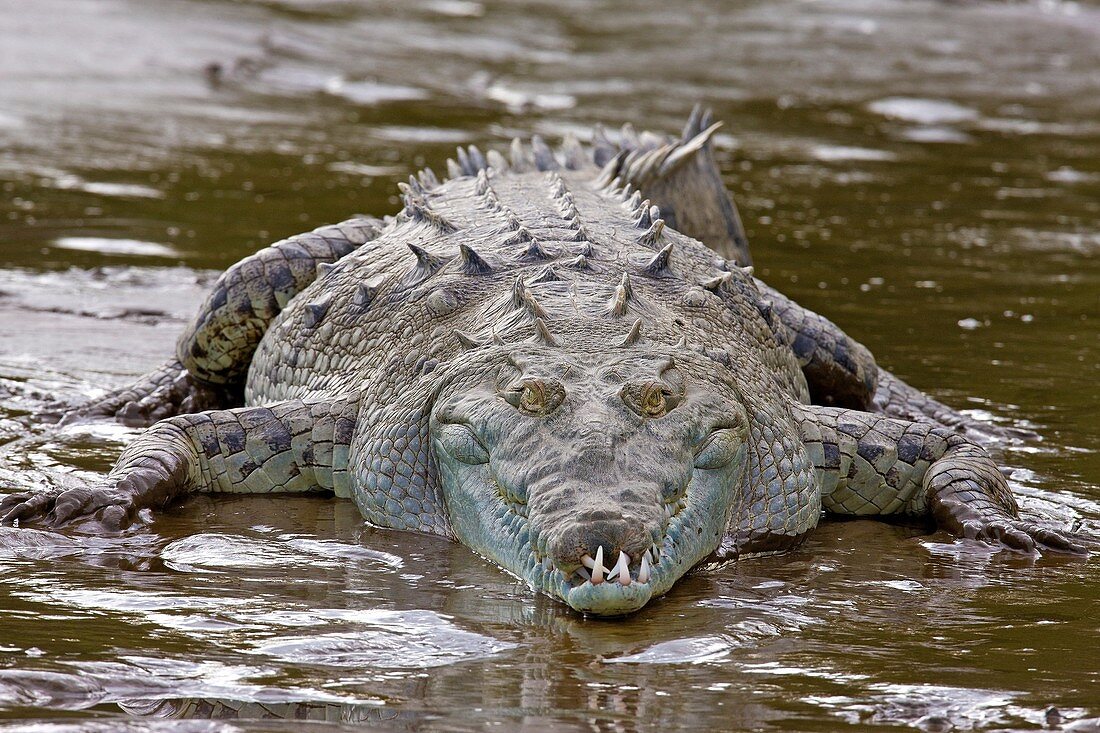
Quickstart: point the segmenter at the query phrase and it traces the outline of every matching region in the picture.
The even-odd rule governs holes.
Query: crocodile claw
[[[79,522],[92,521],[99,530],[119,531],[132,524],[138,515],[138,507],[131,493],[111,487],[53,488],[38,492],[21,492],[4,496],[0,501],[0,525],[39,523],[48,527],[58,527]]]
[[[1088,556],[1087,548],[1070,535],[1029,522],[1005,518],[1006,519],[984,520],[973,519],[962,522],[960,535],[966,538],[999,544],[1010,550],[1026,553],[1035,553],[1045,551],[1075,555]]]

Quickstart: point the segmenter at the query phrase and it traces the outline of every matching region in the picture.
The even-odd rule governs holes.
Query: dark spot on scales
[[[207,458],[212,458],[220,453],[220,446],[216,432],[200,431],[200,442],[204,453]]]
[[[234,424],[222,424],[217,426],[217,432],[219,441],[222,448],[219,452],[227,455],[242,452],[245,447],[246,438],[244,430],[240,425]]]
[[[215,311],[222,309],[227,304],[228,292],[227,287],[223,284],[219,282],[212,295],[210,306],[210,310]]]
[[[855,423],[840,423],[837,427],[837,431],[844,434],[858,439],[864,432],[863,426]]]
[[[276,266],[272,267],[268,273],[268,281],[274,291],[289,291],[295,287],[295,280],[293,274],[285,263],[281,263]]]
[[[883,446],[870,443],[865,441],[859,443],[857,449],[858,454],[868,462],[872,464],[883,455],[884,451]]]
[[[252,473],[260,467],[257,464],[250,460],[248,460],[239,467],[241,478],[243,479],[247,478]]]
[[[276,420],[265,426],[262,438],[266,445],[270,448],[273,453],[280,453],[290,450],[293,436],[281,421]]]
[[[335,421],[334,434],[334,443],[346,445],[350,443],[354,437],[356,421],[353,418],[340,417]]]
[[[915,464],[919,457],[923,442],[910,435],[903,435],[897,444],[897,455],[900,460],[911,465]]]
[[[792,349],[797,357],[809,359],[815,350],[816,342],[811,338],[802,333],[798,333],[792,344]]]

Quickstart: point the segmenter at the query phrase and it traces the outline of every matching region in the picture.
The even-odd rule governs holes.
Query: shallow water
[[[583,132],[595,121],[673,131],[700,98],[726,122],[717,150],[727,182],[738,198],[761,276],[806,305],[827,314],[872,348],[880,362],[941,399],[993,420],[1033,428],[1043,439],[1002,451],[1025,511],[1050,523],[1100,533],[1100,8],[1071,2],[949,3],[837,0],[728,4],[424,1],[395,4],[330,0],[0,0],[0,486],[31,486],[57,467],[81,477],[107,468],[132,432],[112,425],[50,430],[46,418],[160,362],[216,271],[272,240],[356,213],[393,212],[395,183],[423,163],[439,169],[457,142],[502,146],[513,134]],[[866,521],[827,522],[796,552],[697,573],[628,621],[588,621],[541,597],[456,544],[364,527],[351,504],[306,498],[200,497],[119,538],[0,529],[0,731],[483,730],[790,729],[1095,729],[1100,711],[1100,575],[1098,560],[1027,559],[914,529]]]

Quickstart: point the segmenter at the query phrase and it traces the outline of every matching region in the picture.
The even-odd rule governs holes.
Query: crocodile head
[[[431,417],[431,442],[450,528],[460,541],[543,592],[559,598],[578,611],[599,615],[619,615],[637,611],[713,552],[724,535],[739,491],[746,458],[747,414],[735,388],[701,356],[661,346],[612,349],[586,356],[524,343],[521,347],[487,347],[466,363],[465,378],[453,380],[437,398]]]

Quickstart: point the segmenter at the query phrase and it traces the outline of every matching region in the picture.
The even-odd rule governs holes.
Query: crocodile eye
[[[438,440],[448,453],[460,462],[470,465],[479,465],[489,462],[489,456],[487,451],[470,428],[461,424],[450,424],[445,426],[439,431]]]
[[[634,384],[625,385],[621,392],[622,399],[633,411],[644,417],[660,417],[665,415],[679,403],[680,395],[665,384],[660,382],[648,382],[640,385]]]
[[[729,464],[736,457],[743,442],[737,431],[732,429],[719,429],[712,433],[709,437],[696,452],[694,460],[694,467],[702,469],[717,469]]]
[[[530,415],[546,415],[554,411],[563,402],[565,395],[564,389],[557,381],[532,378],[525,378],[502,392],[503,399],[523,413]]]

